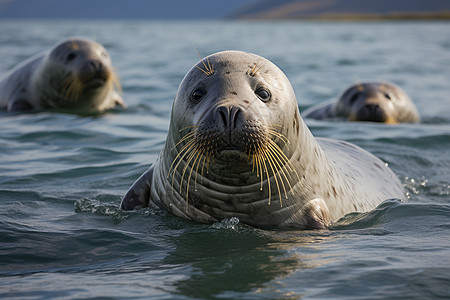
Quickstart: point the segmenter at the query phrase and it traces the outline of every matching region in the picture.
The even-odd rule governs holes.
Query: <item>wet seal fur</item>
[[[362,82],[349,87],[341,94],[337,100],[333,100],[318,104],[306,110],[302,115],[304,118],[321,119],[339,118],[351,121],[362,121],[379,122],[392,124],[401,123],[416,123],[420,121],[420,117],[417,109],[413,102],[405,92],[399,87],[391,83],[385,82]]]
[[[202,60],[188,72],[179,87],[173,105],[169,129],[164,147],[156,161],[132,186],[123,198],[120,207],[124,210],[131,210],[149,206],[166,209],[175,215],[198,222],[211,223],[236,216],[243,223],[262,228],[290,229],[327,228],[332,222],[351,212],[372,210],[385,199],[396,198],[404,199],[404,190],[396,175],[379,159],[368,152],[354,145],[343,141],[314,137],[300,116],[296,97],[289,81],[282,71],[270,61],[254,54],[237,51],[224,51],[212,55]]]
[[[101,44],[90,40],[78,38],[72,38],[60,42],[46,52],[37,55],[23,62],[6,74],[0,81],[0,108],[16,112],[43,110],[57,110],[78,113],[96,113],[119,106],[127,107],[120,94],[120,83],[114,71],[109,54]]]

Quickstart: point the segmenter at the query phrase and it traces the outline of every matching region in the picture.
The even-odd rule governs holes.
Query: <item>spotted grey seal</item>
[[[109,54],[101,44],[90,40],[78,38],[72,38],[60,42],[50,49],[23,62],[6,74],[0,81],[0,108],[10,111],[22,111],[55,109],[63,111],[79,113],[96,113],[118,106],[127,106],[119,93],[120,89],[120,83],[114,71]]]
[[[420,117],[417,108],[413,102],[401,88],[391,83],[383,82],[362,82],[349,87],[341,94],[337,100],[333,100],[318,104],[308,109],[302,114],[304,118],[320,119],[339,118],[351,121],[365,121],[380,122],[392,124],[401,123],[415,123],[420,121]]]
[[[285,229],[325,228],[349,212],[361,212],[371,210],[386,199],[395,198],[405,199],[403,188],[396,175],[378,158],[357,146],[343,141],[314,137],[300,116],[296,97],[289,81],[282,71],[270,61],[254,54],[237,51],[224,51],[212,55],[202,60],[189,71],[180,84],[173,104],[169,128],[165,144],[158,158],[144,174],[135,182],[122,199],[120,206],[123,210],[131,210],[149,206],[166,209],[175,215],[198,222],[209,223],[236,216],[242,222],[256,227]]]

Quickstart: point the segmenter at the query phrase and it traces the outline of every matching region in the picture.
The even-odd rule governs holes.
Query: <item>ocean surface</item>
[[[123,95],[130,107],[126,110],[116,110],[100,115],[88,116],[43,112],[28,114],[10,114],[0,111],[0,299],[450,299],[450,22],[337,23],[317,22],[231,22],[39,21],[4,21],[0,23],[0,75],[27,58],[48,48],[65,37],[82,36],[95,39],[104,45],[110,53],[123,87]],[[297,231],[266,231],[246,226],[234,218],[210,225],[196,224],[153,209],[125,212],[118,209],[121,198],[131,185],[155,160],[165,141],[173,98],[184,75],[199,59],[195,50],[203,57],[214,52],[228,49],[251,51],[270,59],[284,71],[294,87],[301,110],[337,95],[348,85],[364,80],[387,80],[402,86],[415,102],[422,116],[421,124],[389,125],[306,120],[314,135],[345,140],[365,148],[387,162],[402,182],[408,195],[408,202],[386,201],[372,212],[348,214],[327,230]]]

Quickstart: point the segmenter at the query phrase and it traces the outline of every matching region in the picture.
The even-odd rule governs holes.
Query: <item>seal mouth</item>
[[[119,91],[121,91],[121,87],[120,82],[117,76],[113,70],[107,68],[103,68],[102,71],[94,72],[69,72],[66,76],[62,78],[60,83],[61,85],[62,94],[63,98],[71,102],[75,103],[82,97],[91,92],[97,92],[98,89],[103,88],[111,83],[113,87]]]
[[[367,104],[360,108],[356,113],[352,114],[351,113],[350,120],[353,121],[360,121],[377,122],[384,123],[388,119],[385,112],[383,108],[376,104]]]
[[[233,177],[240,176],[244,173],[253,173],[253,180],[261,181],[261,191],[265,185],[268,193],[269,204],[273,192],[277,192],[281,203],[282,196],[287,199],[287,194],[292,189],[291,182],[300,180],[289,157],[282,150],[289,147],[290,142],[286,136],[275,129],[284,128],[274,126],[254,126],[245,130],[234,131],[231,137],[222,131],[200,126],[190,126],[178,131],[195,128],[183,135],[173,148],[177,152],[168,171],[168,177],[172,177],[172,186],[177,172],[181,178],[180,182],[186,182],[186,196],[189,192],[189,183],[192,179],[195,187],[197,177],[209,175],[208,170],[215,165],[226,166],[226,172]],[[211,180],[217,180],[227,185],[231,179],[213,175]]]
[[[85,88],[92,89],[94,89],[102,87],[106,84],[107,81],[108,80],[102,77],[96,77],[91,79],[85,84]]]
[[[244,152],[244,151],[241,147],[234,145],[226,145],[218,149],[217,150],[218,153],[225,152],[225,153],[230,152]]]

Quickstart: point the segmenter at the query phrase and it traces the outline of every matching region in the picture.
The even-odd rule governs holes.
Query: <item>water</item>
[[[450,69],[450,23],[292,23],[83,21],[77,22],[0,21],[0,74],[26,58],[69,36],[83,36],[96,39],[108,49],[122,81],[124,97],[130,109],[90,117],[46,112],[22,115],[0,114],[0,298],[9,299],[346,299],[427,299],[450,298]],[[224,49],[236,49],[254,52],[271,60],[283,69],[293,84],[302,109],[333,97],[348,85],[358,80],[379,79],[389,80],[403,87],[417,104],[423,119],[422,124],[394,126],[307,121],[314,135],[346,140],[364,147],[388,163],[402,181],[409,195],[409,203],[385,202],[373,212],[347,215],[330,230],[285,232],[257,230],[232,219],[211,225],[196,224],[173,217],[162,211],[146,209],[134,212],[123,212],[118,209],[121,197],[140,174],[155,160],[165,140],[172,102],[181,79],[198,59],[194,46],[202,56]]]

